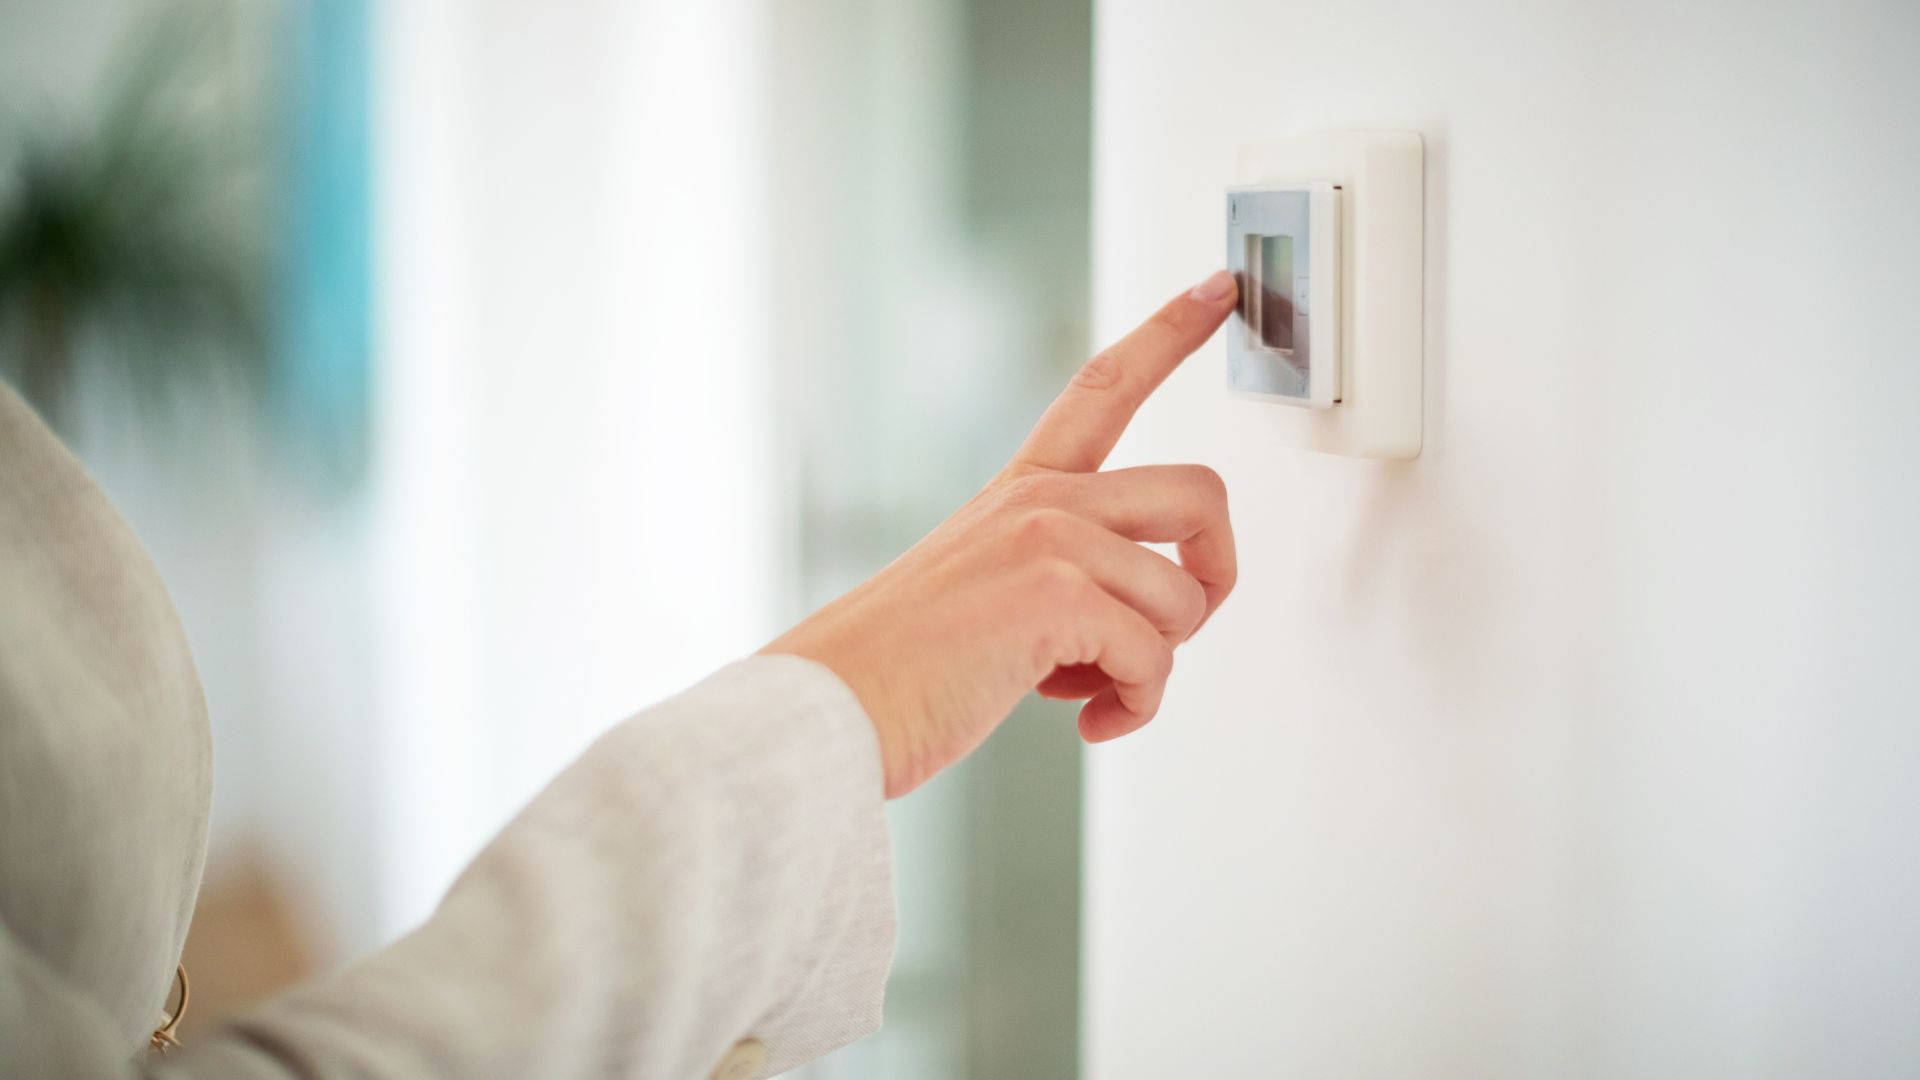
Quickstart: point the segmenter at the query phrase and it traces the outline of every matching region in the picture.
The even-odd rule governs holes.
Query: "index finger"
[[[1233,308],[1238,289],[1233,274],[1221,269],[1166,305],[1119,342],[1088,360],[1045,412],[1013,460],[1017,463],[1062,471],[1091,472],[1099,468],[1143,402],[1180,362],[1206,341]]]

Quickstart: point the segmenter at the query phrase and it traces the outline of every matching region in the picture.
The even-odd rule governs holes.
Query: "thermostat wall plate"
[[[1422,446],[1423,145],[1418,134],[1403,132],[1326,132],[1243,146],[1236,181],[1226,194],[1227,260],[1240,282],[1240,305],[1226,329],[1229,387],[1250,400],[1272,403],[1270,418],[1285,442],[1308,449],[1357,457],[1412,458]]]

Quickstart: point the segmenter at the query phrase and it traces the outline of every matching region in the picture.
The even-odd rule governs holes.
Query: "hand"
[[[855,692],[877,730],[888,798],[906,793],[980,744],[1030,689],[1055,698],[1088,698],[1079,715],[1079,731],[1088,742],[1115,738],[1143,726],[1157,711],[1176,645],[1190,637],[1223,600],[1235,581],[1236,565],[1223,482],[1212,470],[1195,464],[1097,471],[1142,402],[1184,358],[1206,341],[1234,306],[1235,279],[1222,270],[1174,300],[1116,345],[1087,361],[1045,413],[1011,463],[956,513],[877,575],[811,616],[761,651],[802,656],[827,665]],[[1178,565],[1141,542],[1177,543]]]

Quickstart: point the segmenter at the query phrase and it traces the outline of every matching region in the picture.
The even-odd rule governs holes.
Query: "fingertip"
[[[1236,309],[1239,287],[1235,274],[1220,269],[1167,303],[1148,320],[1148,325],[1156,324],[1171,332],[1171,336],[1160,344],[1174,352],[1169,358],[1175,365],[1208,339]]]
[[[1221,269],[1214,272],[1193,287],[1188,294],[1190,299],[1210,305],[1217,305],[1237,295],[1238,285],[1234,276],[1229,270]]]
[[[1139,729],[1151,719],[1151,715],[1142,715],[1131,710],[1121,701],[1117,688],[1110,687],[1097,694],[1081,708],[1078,719],[1078,728],[1082,738],[1089,743],[1099,743],[1115,739]]]

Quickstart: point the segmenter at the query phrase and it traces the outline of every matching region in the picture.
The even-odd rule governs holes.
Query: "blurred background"
[[[465,859],[596,733],[761,643],[899,552],[987,478],[1087,348],[1218,264],[1222,191],[1248,142],[1318,129],[1419,131],[1425,145],[1423,453],[1408,464],[1293,452],[1274,407],[1221,394],[1217,354],[1174,372],[1116,450],[1114,462],[1205,461],[1229,484],[1242,570],[1233,600],[1188,648],[1154,725],[1081,760],[1067,710],[1030,705],[965,764],[890,807],[901,930],[884,1031],[804,1070],[809,1077],[1519,1076],[1893,1076],[1920,1062],[1920,665],[1919,459],[1920,9],[1909,0],[1580,4],[1263,0],[967,0],[588,0],[542,5],[486,0],[0,0],[0,371],[55,421],[150,546],[182,610],[207,689],[217,749],[213,856],[187,955],[196,990],[190,1029],[375,947],[424,917]]]
[[[557,6],[445,0],[0,0],[0,371],[53,421],[149,545],[182,613],[204,679],[217,749],[213,852],[187,955],[196,991],[190,1031],[376,946],[426,916],[461,864],[600,730],[755,647],[896,555],[990,475],[1086,348],[1091,26],[1088,0],[585,2]],[[1080,786],[1077,739],[1061,707],[1034,703],[966,764],[891,806],[901,931],[885,1031],[802,1071],[814,1077],[1070,1076],[1076,1064]]]

